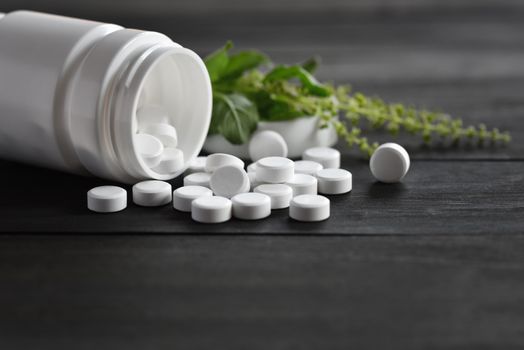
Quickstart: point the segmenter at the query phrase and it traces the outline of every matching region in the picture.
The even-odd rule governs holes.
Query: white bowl
[[[320,129],[319,127],[320,121],[318,117],[304,117],[286,121],[264,122],[259,122],[257,130],[272,130],[278,132],[286,141],[288,148],[288,158],[300,158],[303,152],[307,149],[313,147],[325,146],[329,147],[334,145],[338,138],[335,129],[330,125],[326,128]],[[220,135],[208,135],[203,147],[203,150],[209,153],[228,153],[244,159],[250,159],[248,149],[249,142],[241,145],[236,145],[232,144]]]

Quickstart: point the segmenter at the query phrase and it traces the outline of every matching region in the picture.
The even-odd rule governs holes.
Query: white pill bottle
[[[147,166],[138,154],[133,139],[137,129],[136,110],[145,104],[160,105],[169,113],[169,121],[178,131],[178,148],[183,151],[186,166],[200,151],[207,133],[211,117],[212,95],[209,77],[203,61],[192,51],[182,47],[160,33],[128,29],[115,25],[26,11],[17,11],[0,16],[0,157],[6,159],[57,169],[73,173],[91,175],[128,183],[147,178],[167,180],[178,176],[184,169],[171,173],[157,173]]]

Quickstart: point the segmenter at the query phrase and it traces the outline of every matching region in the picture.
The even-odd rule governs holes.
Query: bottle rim
[[[113,146],[120,165],[130,176],[130,182],[140,179],[151,178],[162,180],[169,180],[183,173],[192,159],[196,158],[200,152],[205,141],[211,119],[212,98],[211,85],[207,70],[201,58],[192,51],[174,44],[159,43],[147,48],[140,54],[125,68],[114,87],[114,98],[109,109],[111,137],[114,141]],[[174,99],[184,102],[187,115],[177,119],[178,123],[175,127],[185,145],[182,150],[184,154],[184,167],[172,173],[162,174],[151,169],[140,157],[134,141],[134,135],[137,127],[136,112],[139,106],[140,95],[145,88],[146,83],[154,70],[159,68],[160,63],[167,59],[171,59],[178,70],[179,75],[174,70],[161,72],[168,75],[172,74],[174,79],[178,78],[187,80],[177,83],[184,87],[181,91],[172,91]],[[175,96],[175,94],[185,94],[185,96]]]

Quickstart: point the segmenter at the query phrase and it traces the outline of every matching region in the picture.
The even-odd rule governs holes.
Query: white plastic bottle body
[[[183,151],[186,165],[198,155],[206,136],[211,114],[211,87],[208,74],[202,61],[195,53],[178,45],[162,34],[123,28],[115,25],[26,11],[16,11],[0,17],[0,118],[0,157],[80,174],[89,174],[128,183],[147,178],[169,179],[179,175],[185,169],[180,169],[173,173],[160,174],[147,167],[137,154],[133,139],[136,128],[136,110],[144,104],[160,105],[169,112],[169,122],[179,130],[179,148]]]

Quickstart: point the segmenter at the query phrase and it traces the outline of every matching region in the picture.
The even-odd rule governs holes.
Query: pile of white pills
[[[169,123],[169,115],[162,107],[154,105],[146,105],[139,108],[136,113],[137,129],[134,138],[134,144],[138,154],[146,165],[154,171],[161,174],[168,174],[173,173],[182,169],[184,165],[184,155],[182,151],[177,148],[178,142],[178,136],[175,127]]]
[[[171,203],[177,211],[190,212],[193,220],[204,223],[219,223],[227,221],[233,217],[243,220],[258,220],[270,216],[272,210],[289,208],[289,216],[294,220],[308,222],[323,221],[330,217],[330,200],[323,195],[335,195],[347,193],[352,190],[352,174],[348,171],[340,168],[340,152],[330,147],[318,147],[309,149],[304,152],[302,160],[294,161],[282,156],[274,155],[279,152],[284,153],[282,147],[275,146],[276,151],[249,164],[245,170],[243,161],[233,155],[217,153],[204,157],[199,157],[190,163],[182,185],[173,192],[170,183],[154,180],[143,181],[134,185],[132,191],[134,203],[141,206],[160,206]],[[394,144],[383,144],[370,159],[370,167],[373,174],[380,182],[399,182],[409,169],[409,155],[401,146]],[[102,186],[89,190],[88,195],[88,209],[97,212],[115,212],[124,209],[127,203],[127,193],[123,188],[112,186]],[[158,137],[159,131],[155,128],[146,130],[153,130]],[[163,145],[171,141],[163,140]]]

